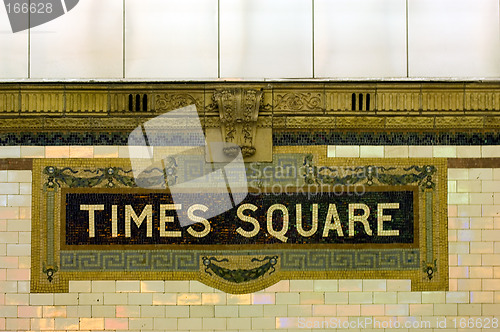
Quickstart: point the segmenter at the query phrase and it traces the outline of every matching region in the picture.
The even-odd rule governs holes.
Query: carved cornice
[[[500,82],[482,83],[458,82],[406,83],[400,82],[386,83],[242,83],[227,82],[223,83],[171,84],[116,84],[69,84],[0,84],[0,131],[6,132],[67,131],[89,131],[98,130],[121,131],[131,130],[141,122],[173,109],[195,103],[203,123],[208,127],[219,127],[226,120],[219,118],[220,102],[213,99],[218,91],[262,91],[262,99],[259,106],[261,115],[256,123],[258,127],[271,126],[276,129],[322,128],[344,130],[367,130],[371,129],[386,130],[488,130],[500,128]]]

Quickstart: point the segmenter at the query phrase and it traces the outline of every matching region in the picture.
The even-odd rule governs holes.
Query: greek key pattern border
[[[314,250],[302,251],[292,250],[268,251],[214,253],[198,251],[183,251],[179,252],[171,251],[146,250],[129,252],[130,251],[60,251],[60,267],[62,271],[199,271],[200,255],[206,255],[215,254],[219,256],[232,255],[243,255],[254,256],[271,253],[280,256],[281,269],[285,271],[359,270],[415,269],[420,269],[420,254],[418,250],[361,250]]]
[[[99,252],[93,251],[60,251],[60,268],[64,271],[199,271],[199,253],[187,251],[180,252],[168,251],[156,251],[138,250],[136,251],[103,251]]]
[[[404,250],[399,249],[395,250],[342,250],[320,251],[309,250],[307,251],[284,251],[282,254],[281,269],[290,271],[295,270],[376,270],[399,269],[420,269],[420,254],[419,250]]]

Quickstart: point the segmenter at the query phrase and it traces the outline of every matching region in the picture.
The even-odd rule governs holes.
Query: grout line
[[[28,37],[27,44],[28,42],[27,49],[28,52],[27,57],[28,55],[27,77],[28,79],[31,78],[31,36],[31,32],[30,21],[31,15],[28,15]],[[31,0],[29,1],[29,5],[31,5]]]
[[[126,8],[126,4],[125,0],[123,0],[122,4],[123,4],[122,28],[123,26],[122,32],[122,77],[125,78],[126,68],[126,48],[125,50],[126,42],[125,34],[126,22],[126,11],[125,13]]]
[[[217,21],[218,25],[217,30],[218,40],[217,38],[218,49],[217,53],[218,51],[217,77],[220,78],[221,78],[221,64],[220,45],[220,0],[218,0],[217,3]]]
[[[406,0],[406,57],[407,65],[406,63],[407,71],[407,78],[409,78],[409,0]]]
[[[312,2],[312,77],[314,80],[315,76],[315,5],[314,7],[315,0],[311,0]]]

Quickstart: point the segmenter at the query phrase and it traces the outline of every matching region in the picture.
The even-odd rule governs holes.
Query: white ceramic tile
[[[31,78],[123,78],[123,1],[111,0],[88,0],[79,2],[77,6],[66,14],[52,21],[31,29],[31,42],[30,46],[31,62]]]
[[[28,77],[28,32],[27,30],[14,33],[12,32],[7,13],[2,4],[0,11],[0,45],[2,45],[2,49],[0,52],[0,79],[20,79]]]
[[[335,157],[336,147],[333,145],[328,145],[327,150],[327,157]]]
[[[409,62],[410,76],[417,77],[500,77],[500,37],[499,0],[409,0]]]
[[[21,152],[21,147],[19,146],[3,146],[1,147],[0,148],[0,158],[20,158]]]
[[[368,0],[315,0],[314,11],[315,24],[314,37],[315,77],[347,77],[351,78],[368,77],[406,77],[407,73],[406,54],[406,4],[404,0],[382,0],[378,1]]]
[[[126,0],[125,59],[126,59],[125,74],[127,78],[194,79],[198,78],[213,79],[218,77],[218,44],[217,0]]]
[[[457,146],[457,157],[460,158],[481,158],[481,146]]]
[[[433,146],[433,157],[440,158],[456,158],[457,156],[457,147],[455,146]]]
[[[352,157],[359,158],[360,154],[360,146],[336,146],[336,157]]]
[[[500,146],[496,145],[497,146],[481,146],[481,157],[484,158],[500,157]]]
[[[433,151],[432,146],[409,146],[409,157],[412,158],[428,158],[432,157],[432,153]]]
[[[409,156],[409,146],[384,146],[384,156],[387,158],[408,158]]]
[[[312,77],[312,0],[251,0],[220,0],[220,69],[222,78],[303,78]]]
[[[360,157],[363,158],[384,158],[384,146],[360,146]]]

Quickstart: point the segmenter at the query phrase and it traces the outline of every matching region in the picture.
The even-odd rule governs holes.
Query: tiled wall
[[[409,324],[414,327],[396,331],[447,331],[436,324],[446,322],[448,331],[456,331],[453,324],[475,324],[466,331],[481,331],[477,324],[493,317],[500,319],[500,168],[450,168],[448,173],[450,292],[412,292],[409,280],[300,280],[283,281],[255,294],[236,295],[226,294],[195,281],[70,281],[70,292],[65,294],[29,294],[31,225],[30,220],[31,172],[23,170],[1,170],[0,176],[0,330],[108,330],[209,331],[213,330],[240,331],[266,331],[285,328],[291,331],[307,331],[309,327],[325,322],[351,325],[350,331],[384,331],[372,328],[399,324]],[[328,156],[360,157],[500,157],[500,146],[449,146],[401,147],[329,146]],[[24,147],[0,147],[0,158],[39,157],[127,157],[126,147]],[[379,323],[363,327],[366,318]],[[416,328],[414,324],[425,324],[430,323],[430,328]],[[495,327],[484,331],[500,331],[500,327]]]
[[[0,44],[4,45],[0,54],[0,79],[118,79],[203,80],[224,79],[371,78],[500,78],[500,9],[498,0],[213,0],[84,0],[65,15],[27,31],[12,33],[6,11],[0,7]]]
[[[483,146],[460,146],[446,145],[442,146],[422,145],[414,145],[410,146],[404,145],[399,146],[395,145],[387,146],[353,145],[329,145],[327,151],[327,157],[364,158],[430,158],[434,157],[443,158],[500,158],[500,146],[493,145]],[[0,158],[129,158],[129,146],[0,146]],[[134,158],[141,158],[141,155],[135,155]],[[154,149],[155,154],[161,150]],[[144,157],[149,158],[149,155]]]

